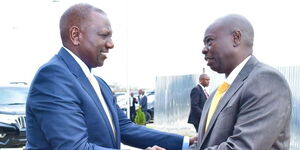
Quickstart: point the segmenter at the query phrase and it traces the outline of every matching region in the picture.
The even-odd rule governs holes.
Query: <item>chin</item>
[[[210,66],[211,70],[212,70],[218,73],[223,73],[220,69],[212,66]]]
[[[98,67],[102,67],[104,64],[104,62],[99,62],[97,66]]]
[[[216,73],[217,71],[216,72],[217,69],[213,66],[209,66],[211,70],[215,71]]]

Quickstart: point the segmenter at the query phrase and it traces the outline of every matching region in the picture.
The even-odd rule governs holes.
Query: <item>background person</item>
[[[145,94],[144,90],[140,89],[138,92],[139,94],[138,99],[140,107],[141,105],[142,111],[146,113],[147,111],[147,96],[143,94]]]
[[[197,132],[198,132],[198,129],[202,111],[203,109],[203,107],[209,95],[208,94],[206,91],[205,87],[208,87],[210,79],[210,77],[206,74],[201,74],[199,77],[199,84],[192,89],[190,95],[191,106],[188,122],[189,123],[193,124]]]
[[[135,117],[136,109],[135,105],[139,102],[137,100],[134,96],[134,93],[132,92],[131,91],[129,99],[130,109],[130,117],[131,121],[134,121]]]

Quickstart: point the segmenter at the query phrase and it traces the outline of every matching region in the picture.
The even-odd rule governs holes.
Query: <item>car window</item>
[[[22,104],[26,102],[27,96],[29,89],[26,87],[0,87],[0,104]]]

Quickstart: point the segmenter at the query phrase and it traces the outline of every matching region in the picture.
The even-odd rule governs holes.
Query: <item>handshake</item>
[[[190,145],[189,149],[192,148],[192,149],[196,147],[197,141],[197,136],[194,136],[190,138],[189,141],[189,145]],[[144,150],[167,150],[164,148],[160,147],[156,145],[152,146],[154,147],[148,147]]]
[[[163,148],[156,145],[152,146],[154,147],[148,147],[144,150],[167,150]]]

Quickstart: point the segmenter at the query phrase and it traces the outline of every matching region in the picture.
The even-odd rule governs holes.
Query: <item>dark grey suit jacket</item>
[[[198,142],[196,149],[215,150],[219,149],[225,150],[229,149],[240,150],[289,150],[290,134],[291,104],[291,94],[289,86],[285,79],[277,70],[259,62],[253,55],[240,72],[230,87],[221,100],[214,114],[206,132],[205,131],[205,125],[210,104],[213,96],[208,99],[204,107],[199,127]]]

